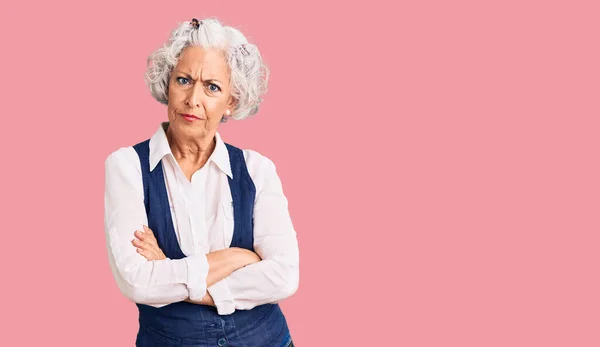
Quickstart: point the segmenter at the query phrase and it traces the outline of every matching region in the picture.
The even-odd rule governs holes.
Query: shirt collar
[[[168,127],[169,122],[162,122],[153,136],[151,137],[149,145],[150,149],[149,157],[150,161],[150,171],[154,170],[154,169],[165,155],[171,155],[174,160],[166,135],[166,130]],[[227,148],[218,131],[215,135],[216,145],[214,150],[206,163],[214,162],[220,170],[231,178],[233,178],[230,164],[229,155]]]

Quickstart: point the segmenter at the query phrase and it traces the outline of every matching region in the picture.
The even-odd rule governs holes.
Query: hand
[[[245,266],[259,262],[262,260],[258,254],[252,251],[245,249],[243,249],[246,259],[248,259],[248,264]]]
[[[235,271],[248,265],[261,261],[260,257],[255,253],[249,250],[235,247],[231,247],[211,252],[205,256],[209,264],[209,271],[206,280],[207,288],[230,275]]]
[[[144,225],[144,232],[136,230],[134,234],[136,239],[132,240],[132,244],[136,247],[136,251],[144,257],[149,261],[166,259],[166,257],[158,245],[157,241],[153,234],[152,230],[148,227]]]
[[[208,306],[212,306],[214,307],[216,306],[211,295],[210,295],[208,291],[207,291],[205,296],[204,297],[201,301],[193,301],[188,298],[185,301],[190,303]]]
[[[230,247],[211,252],[206,255],[209,262],[218,261],[223,258],[230,259],[236,259],[236,264],[239,264],[238,268],[257,262],[261,261],[261,259],[256,253],[251,251],[247,249],[236,247]]]

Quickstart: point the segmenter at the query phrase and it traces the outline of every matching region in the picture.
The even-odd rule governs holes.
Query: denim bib
[[[258,306],[250,310],[237,310],[229,315],[219,315],[215,307],[194,304],[183,301],[158,308],[142,304],[137,304],[139,312],[139,328],[135,346],[142,347],[165,346],[189,346],[206,347],[210,346],[251,347],[286,347],[292,343],[286,320],[278,304],[267,304]],[[180,248],[174,229],[161,162],[150,172],[149,153],[149,139],[134,146],[140,160],[144,191],[144,202],[148,219],[148,227],[152,230],[163,253],[170,259],[181,259],[185,257]],[[234,218],[234,230],[230,247],[244,248],[253,251],[253,212],[256,189],[247,169],[242,150],[226,143],[233,177],[228,179],[233,202]]]

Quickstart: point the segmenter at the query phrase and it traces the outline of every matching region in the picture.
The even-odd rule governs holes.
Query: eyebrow
[[[174,72],[179,73],[184,75],[190,79],[195,80],[190,74],[190,73],[185,72],[177,70]],[[213,82],[224,83],[219,80],[214,78],[208,78],[210,79],[206,79],[205,82]]]
[[[222,82],[216,79],[212,78],[210,79],[205,80],[208,82],[215,82],[222,83]]]

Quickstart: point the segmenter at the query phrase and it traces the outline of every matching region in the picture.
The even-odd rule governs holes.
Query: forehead
[[[228,67],[222,52],[216,49],[206,49],[196,46],[189,46],[185,48],[175,69],[176,71],[185,73],[190,75],[194,78],[198,77],[202,77],[202,79],[215,79],[226,80],[229,74]]]

